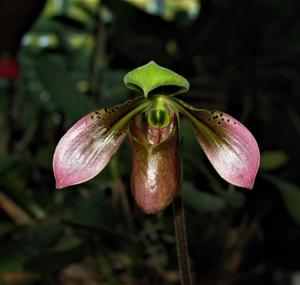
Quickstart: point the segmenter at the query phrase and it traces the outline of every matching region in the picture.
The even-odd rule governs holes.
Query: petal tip
[[[57,189],[61,189],[66,187],[69,185],[64,185],[63,183],[56,181],[55,188]]]
[[[64,183],[63,179],[59,177],[57,177],[57,175],[54,169],[55,183],[55,187],[56,189],[60,189],[64,188],[68,186],[66,183]]]
[[[253,190],[254,184],[254,180],[250,185],[250,183],[246,185],[242,186],[239,187],[242,187],[249,190]]]
[[[244,188],[250,190],[252,190],[254,187],[255,182],[257,174],[257,172],[255,172],[254,175],[250,176],[251,175],[242,175],[242,174],[237,177],[231,177],[230,179],[222,177],[225,180],[229,183],[234,185],[238,187]]]

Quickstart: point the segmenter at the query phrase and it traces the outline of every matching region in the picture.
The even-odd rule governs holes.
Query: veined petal
[[[148,103],[142,96],[134,100],[130,100],[123,104],[110,109],[106,108],[88,114],[81,119],[67,131],[58,144],[55,151],[53,161],[53,166],[56,183],[56,188],[60,188],[81,183],[86,181],[97,175],[108,163],[111,157],[116,151],[124,139],[127,133],[128,125],[129,120],[139,112],[143,111],[147,107]]]
[[[140,139],[143,135],[139,129],[133,124],[130,128],[132,152],[132,163],[131,186],[132,193],[139,207],[145,212],[149,214],[154,214],[164,209],[170,204],[177,193],[181,177],[179,153],[178,147],[177,120],[175,115],[170,124],[167,128],[157,129],[151,131],[147,130],[147,140],[151,132],[154,137],[160,136],[166,137],[161,142],[153,146],[152,143],[155,139],[151,140],[148,145],[144,143],[148,141],[144,139]],[[165,134],[167,130],[169,134]],[[161,135],[157,133],[161,131]]]
[[[255,139],[248,129],[238,121],[229,115],[219,111],[212,111],[201,109],[197,109],[179,100],[173,99],[173,106],[190,118],[196,131],[196,136],[205,153],[215,169],[223,179],[232,184],[241,187],[252,189],[259,166],[260,156],[259,148]]]

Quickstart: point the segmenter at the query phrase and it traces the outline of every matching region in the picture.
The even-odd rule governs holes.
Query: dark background
[[[129,188],[130,166],[130,147],[126,141],[103,172],[90,182],[63,190],[56,190],[52,169],[52,156],[56,144],[68,128],[89,111],[118,104],[133,96],[123,85],[123,76],[130,70],[152,60],[185,76],[191,82],[191,91],[180,97],[198,107],[222,110],[242,121],[256,137],[262,154],[262,162],[253,191],[237,189],[221,180],[203,155],[187,122],[182,119],[184,181],[182,190],[185,203],[188,239],[195,284],[227,285],[268,284],[298,284],[297,273],[300,269],[300,190],[299,186],[300,154],[299,148],[300,124],[300,2],[296,0],[202,0],[200,12],[187,13],[193,3],[200,5],[198,1],[152,1],[152,12],[141,6],[118,0],[86,1],[68,0],[62,1],[44,0],[0,0],[0,61],[18,59],[21,66],[20,78],[0,78],[0,284],[122,284],[127,285],[178,284],[176,249],[172,217],[172,206],[154,217],[143,214],[134,203]],[[171,7],[175,2],[182,5],[178,8]]]

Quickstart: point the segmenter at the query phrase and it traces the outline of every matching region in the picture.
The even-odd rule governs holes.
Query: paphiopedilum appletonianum
[[[175,95],[188,91],[189,85],[187,80],[173,71],[162,67],[151,61],[150,63],[135,69],[127,74],[124,79],[125,85],[140,95],[134,99],[113,108],[104,108],[86,115],[70,128],[57,145],[54,156],[53,165],[57,189],[81,183],[91,179],[104,169],[128,133],[131,142],[132,154],[131,190],[138,205],[147,213],[157,213],[169,205],[178,193],[181,177],[178,130],[179,126],[179,112],[187,117],[192,123],[198,141],[209,160],[220,176],[228,182],[237,186],[252,189],[257,172],[260,158],[258,146],[255,139],[245,126],[235,119],[224,112],[195,108],[176,98]]]

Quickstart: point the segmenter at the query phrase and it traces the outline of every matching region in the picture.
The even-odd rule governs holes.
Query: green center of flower
[[[170,123],[170,114],[169,110],[166,106],[164,100],[164,96],[157,96],[152,101],[152,105],[150,109],[148,110],[146,114],[148,123],[152,128],[163,128],[167,127]]]

